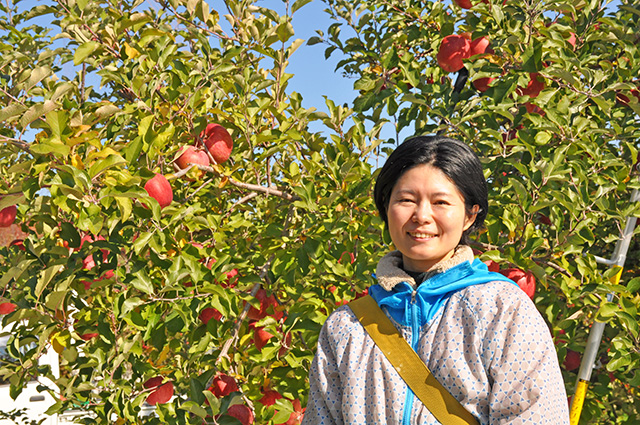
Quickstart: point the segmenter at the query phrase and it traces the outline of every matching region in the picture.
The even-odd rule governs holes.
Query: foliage
[[[20,365],[1,364],[0,374],[11,383],[12,397],[18,394],[31,375],[46,374],[56,382],[54,413],[76,408],[92,413],[79,419],[84,423],[135,422],[148,396],[161,388],[149,383],[172,383],[174,399],[156,406],[154,415],[139,419],[151,423],[232,423],[236,420],[224,414],[231,404],[247,404],[255,411],[257,423],[286,423],[300,394],[306,394],[306,381],[318,334],[327,314],[370,284],[370,268],[381,254],[378,218],[371,214],[371,154],[377,144],[376,129],[367,131],[358,120],[346,126],[351,111],[327,101],[330,115],[301,107],[301,95],[287,91],[287,61],[302,41],[293,38],[292,15],[306,0],[287,5],[283,15],[249,1],[226,1],[227,11],[210,10],[205,1],[160,1],[155,7],[141,1],[62,1],[25,10],[18,1],[10,8],[2,6],[0,139],[1,207],[18,203],[18,221],[25,232],[24,251],[16,246],[0,248],[0,297],[18,304],[17,310],[3,318],[3,324],[16,324],[9,349]],[[198,136],[209,122],[221,123],[232,135],[234,147],[230,161],[204,168],[204,173],[177,171],[172,164],[181,146],[202,143]],[[163,209],[142,187],[156,173],[169,177],[175,202]],[[61,378],[38,367],[36,360],[50,345],[61,355]],[[209,385],[217,374],[232,376],[240,390],[215,398]],[[257,326],[273,335],[260,350],[253,341]],[[266,390],[277,390],[283,397],[271,406],[259,402]],[[205,323],[199,317],[205,308],[216,308],[222,317]],[[308,129],[311,121],[322,122],[331,138]],[[260,296],[274,302],[260,307]],[[31,350],[19,348],[38,340]]]
[[[376,261],[387,249],[370,195],[374,164],[398,139],[381,146],[378,134],[383,124],[418,133],[442,132],[470,142],[483,155],[492,194],[487,229],[475,242],[484,259],[534,272],[539,285],[534,301],[553,329],[561,362],[569,349],[582,352],[594,317],[607,322],[605,340],[582,418],[589,423],[631,423],[638,415],[638,290],[638,250],[630,251],[620,285],[606,281],[616,272],[597,265],[594,255],[609,258],[626,216],[638,214],[638,207],[629,202],[631,191],[640,187],[633,164],[638,156],[640,104],[635,96],[640,68],[638,6],[627,0],[611,13],[598,0],[479,2],[469,11],[441,2],[406,0],[325,0],[336,23],[309,43],[327,42],[327,54],[343,53],[339,68],[355,78],[354,111],[327,101],[329,115],[303,108],[301,95],[288,90],[287,61],[303,41],[294,39],[291,17],[309,1],[284,2],[282,14],[249,0],[226,0],[225,11],[211,10],[203,0],[121,1],[60,0],[27,10],[18,0],[1,7],[0,27],[0,141],[0,208],[16,203],[25,246],[0,247],[0,298],[18,304],[16,311],[3,317],[3,323],[17,326],[8,348],[20,365],[0,364],[0,377],[11,382],[12,395],[17,395],[31,376],[43,374],[56,381],[54,413],[79,408],[92,414],[77,418],[84,423],[130,422],[163,423],[238,423],[226,413],[230,405],[247,404],[256,414],[256,423],[286,423],[301,393],[305,404],[308,370],[321,324],[335,307],[365,290]],[[203,143],[199,135],[211,121],[225,126],[235,144],[229,162],[178,172],[173,161],[183,145]],[[469,58],[459,76],[443,72],[435,59],[442,37],[467,31],[490,39],[494,53]],[[156,172],[169,177],[175,202],[163,209],[142,187]],[[147,397],[158,389],[149,382],[172,383],[174,398],[155,407],[154,415],[139,418]],[[38,366],[36,359],[50,346],[61,354],[61,378]],[[222,394],[209,384],[222,373],[238,382],[238,391]],[[544,78],[545,88],[536,98],[523,91],[535,71]],[[253,340],[256,326],[274,335],[259,349]],[[469,81],[494,76],[486,92],[478,92]],[[215,307],[221,319],[202,322],[201,313]],[[261,397],[271,389],[283,395],[271,405]],[[573,393],[575,371],[565,371],[568,393]],[[310,131],[313,122],[324,124],[325,133]],[[567,41],[575,33],[575,47]]]
[[[609,258],[629,215],[638,217],[638,205],[630,202],[631,192],[639,187],[639,170],[634,170],[640,144],[640,94],[639,8],[637,2],[623,0],[617,9],[607,8],[603,1],[474,1],[470,11],[446,3],[404,0],[325,0],[335,23],[312,41],[327,43],[326,54],[342,53],[341,70],[356,79],[354,86],[360,92],[353,105],[363,120],[377,123],[384,119],[399,132],[411,128],[414,133],[442,133],[470,142],[483,156],[490,188],[490,208],[486,230],[475,243],[485,260],[533,271],[539,283],[535,303],[551,325],[561,362],[568,349],[583,352],[592,320],[607,321],[605,336],[583,416],[584,423],[632,423],[639,415],[638,394],[640,354],[637,234],[627,258],[626,271],[619,285],[608,281],[616,272],[597,265],[594,255]],[[435,58],[444,36],[466,33],[470,40],[488,37],[492,51],[469,57],[457,76],[440,69]],[[539,94],[527,89],[534,72],[544,80],[544,88]],[[568,393],[573,394],[577,371],[564,371]],[[477,79],[493,78],[485,92],[475,88]],[[608,293],[614,294],[611,303],[605,298]]]

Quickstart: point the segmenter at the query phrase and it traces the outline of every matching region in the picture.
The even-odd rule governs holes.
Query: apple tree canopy
[[[640,189],[638,163],[640,144],[640,7],[630,0],[607,6],[603,1],[472,1],[470,10],[445,2],[402,0],[324,0],[332,25],[308,41],[295,38],[292,17],[311,0],[284,1],[276,8],[255,0],[226,0],[218,11],[202,0],[57,0],[26,8],[27,1],[15,0],[0,4],[0,208],[18,205],[11,234],[21,235],[21,242],[0,246],[0,304],[6,305],[2,325],[14,325],[8,348],[13,360],[0,362],[0,379],[9,383],[14,398],[33,377],[46,376],[54,380],[52,414],[80,408],[83,423],[265,423],[298,423],[306,403],[307,377],[320,328],[330,311],[358,296],[373,282],[373,267],[390,246],[370,194],[377,169],[403,133],[441,133],[469,142],[482,158],[490,188],[490,209],[485,229],[473,244],[481,258],[504,270],[525,270],[535,276],[534,302],[547,321],[555,339],[568,393],[573,394],[577,370],[568,360],[583,352],[594,319],[608,323],[582,416],[589,423],[632,423],[639,415],[639,363],[640,246],[637,229],[619,284],[609,280],[617,271],[597,264],[594,256],[609,257],[628,216],[640,216],[640,208],[629,201],[633,189]],[[305,44],[324,43],[327,55],[340,55],[339,72],[353,79],[357,95],[349,107],[326,100],[327,113],[302,106],[302,96],[289,88],[288,60]],[[182,168],[175,162],[188,145],[206,151],[209,124],[225,127],[232,139],[230,158]],[[49,348],[60,355],[60,377],[36,361]],[[438,52],[445,37],[455,34],[464,53]],[[437,61],[456,56],[465,66],[451,73]],[[145,402],[154,406],[154,415],[138,419]],[[146,185],[159,174],[169,182],[170,194],[165,184]],[[392,128],[398,137],[382,140],[381,129]]]

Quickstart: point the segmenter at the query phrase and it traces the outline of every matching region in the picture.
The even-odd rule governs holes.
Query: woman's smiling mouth
[[[421,239],[431,239],[437,237],[437,235],[435,235],[424,233],[413,232],[409,232],[409,235],[414,238]]]

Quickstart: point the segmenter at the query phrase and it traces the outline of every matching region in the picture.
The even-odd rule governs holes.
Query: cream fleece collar
[[[387,291],[391,291],[393,287],[402,282],[406,282],[416,289],[417,286],[415,280],[402,269],[402,254],[398,251],[392,251],[383,257],[379,262],[376,269],[376,275],[379,285]],[[450,259],[437,263],[428,270],[427,279],[452,267],[467,261],[472,262],[474,258],[472,249],[466,245],[460,245],[455,248],[454,254]]]

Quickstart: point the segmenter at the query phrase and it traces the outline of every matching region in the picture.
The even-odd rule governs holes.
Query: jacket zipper
[[[411,302],[410,307],[411,305],[411,346],[414,351],[417,351],[417,349],[419,338],[419,330],[418,311],[415,299],[417,291],[414,289],[412,293]],[[411,415],[414,398],[415,397],[413,392],[407,385],[405,404],[402,425],[410,425]]]

